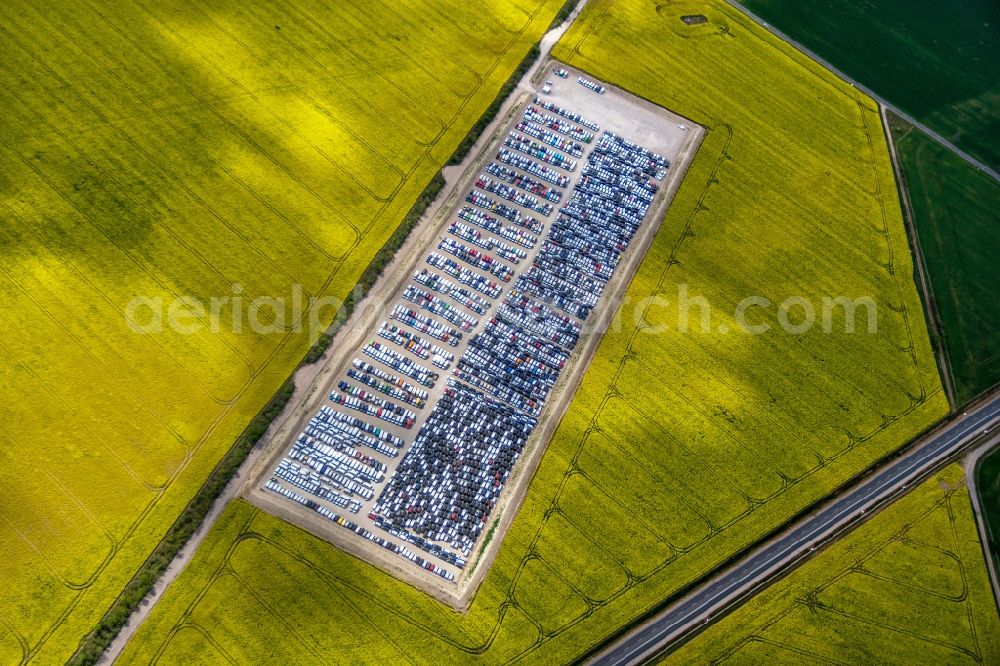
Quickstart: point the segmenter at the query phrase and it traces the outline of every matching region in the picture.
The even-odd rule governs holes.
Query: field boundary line
[[[956,412],[958,408],[955,392],[953,370],[942,332],[934,291],[928,275],[924,254],[920,242],[910,196],[909,185],[905,172],[903,171],[892,130],[888,113],[895,113],[878,101],[883,127],[896,180],[897,190],[902,209],[904,222],[914,258],[914,268],[923,297],[925,319],[931,334],[932,345],[936,348],[940,372],[951,411]]]

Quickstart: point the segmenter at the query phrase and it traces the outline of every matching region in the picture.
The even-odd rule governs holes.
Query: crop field
[[[619,322],[608,330],[532,481],[523,505],[467,613],[461,615],[351,556],[240,501],[230,506],[184,574],[171,587],[123,653],[123,663],[178,662],[202,653],[237,660],[308,662],[320,656],[348,661],[408,660],[417,663],[566,662],[703,574],[943,416],[947,410],[916,289],[887,148],[875,104],[788,47],[724,2],[686,2],[662,7],[636,0],[591,3],[555,49],[555,57],[704,126],[709,130],[621,307]],[[767,334],[737,332],[733,306],[748,295],[761,295],[776,303],[792,295],[810,298],[869,295],[878,305],[877,332],[846,333],[839,315],[829,334],[816,330],[796,335],[780,328],[775,307],[755,309],[748,323],[772,323]],[[681,333],[676,309],[646,298],[658,294],[676,304],[680,284],[710,304],[711,326],[701,331],[696,307],[687,333]],[[680,15],[706,14],[708,23],[686,26]]]
[[[917,130],[901,122],[893,122],[896,150],[905,177],[918,236],[928,273],[954,381],[957,403],[963,404],[1000,382],[1000,307],[996,304],[1000,281],[996,269],[996,259],[1000,254],[1000,226],[997,213],[1000,208],[1000,183],[980,172]]]
[[[231,324],[239,307],[260,296],[302,300],[301,319],[330,323],[334,307],[311,307],[308,298],[343,297],[551,20],[563,0],[467,3],[438,0],[356,3],[286,0],[251,7],[239,2],[39,3],[17,0],[0,5],[0,331],[2,475],[0,479],[0,585],[0,662],[63,662],[99,619],[238,434],[293,369],[320,331],[266,309],[264,332]],[[127,305],[137,296],[167,304],[182,296],[207,305],[212,297],[229,297],[217,328],[205,316],[183,319],[196,333],[137,334],[126,323]]]
[[[664,664],[707,663],[785,663],[988,664],[1000,661],[1000,622],[983,557],[962,468],[955,464],[925,482],[878,515],[746,603],[660,662]]]
[[[994,168],[1000,168],[1000,72],[996,65],[1000,39],[996,26],[1000,23],[1000,5],[993,0],[960,0],[944,3],[928,0],[896,0],[876,2],[853,2],[849,0],[743,0],[741,4],[857,80]]]

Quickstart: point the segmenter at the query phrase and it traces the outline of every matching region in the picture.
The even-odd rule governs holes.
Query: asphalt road
[[[710,582],[653,618],[597,655],[591,662],[603,666],[641,663],[661,652],[674,641],[715,614],[735,604],[743,595],[766,581],[833,533],[844,528],[887,499],[900,492],[926,472],[983,435],[984,431],[1000,423],[1000,393],[988,402],[960,417],[925,438],[922,444],[890,463],[875,476],[846,491],[831,503],[723,572]]]
[[[842,79],[863,92],[883,106],[910,124],[916,127],[953,152],[962,159],[984,173],[996,180],[1000,181],[1000,174],[988,165],[968,154],[945,137],[914,118],[883,97],[846,74],[831,63],[788,35],[773,26],[741,4],[736,0],[726,0],[733,6],[778,37],[792,45],[812,59],[822,65]]]

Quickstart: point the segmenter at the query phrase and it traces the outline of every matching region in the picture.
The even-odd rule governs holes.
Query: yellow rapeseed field
[[[352,557],[239,501],[228,509],[187,571],[177,580],[127,649],[122,663],[179,663],[201,654],[235,661],[437,663],[567,663],[834,489],[944,416],[947,411],[919,300],[884,135],[875,103],[758,27],[722,0],[654,3],[643,0],[593,0],[555,49],[556,57],[703,124],[709,131],[621,308],[619,322],[607,333],[531,484],[527,497],[468,613],[462,616]],[[862,316],[849,334],[842,310],[836,310],[827,333],[820,324],[798,334],[780,327],[779,304],[793,296],[819,309],[823,297],[871,298],[877,313],[877,330],[869,333]],[[745,323],[771,327],[759,336],[739,331],[736,304],[759,296]],[[684,297],[706,306],[711,320],[701,329],[701,307],[692,307],[687,333],[675,304]],[[688,27],[679,17],[703,13],[709,22]]]
[[[348,2],[322,0],[139,2],[13,0],[0,4],[0,436],[0,663],[63,662],[103,614],[236,437],[302,358],[311,342],[308,329],[253,332],[243,311],[241,331],[232,325],[234,311],[260,296],[282,298],[343,297],[557,12],[563,0]],[[208,316],[181,320],[199,332],[140,335],[125,324],[129,305],[137,296],[167,308],[178,297],[205,304],[228,296],[215,331]],[[136,311],[142,324],[153,322],[152,306]],[[318,317],[328,324],[334,311],[328,306]]]
[[[1000,624],[962,468],[955,464],[929,480],[779,582],[759,594],[661,662],[665,664],[718,663],[805,663],[960,664],[988,664],[1000,662]]]

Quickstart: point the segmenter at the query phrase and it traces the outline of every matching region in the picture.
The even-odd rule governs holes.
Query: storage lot
[[[524,100],[466,178],[430,246],[425,248],[367,339],[324,391],[328,398],[260,484],[264,490],[325,518],[336,541],[345,529],[450,582],[459,579],[538,423],[560,376],[578,345],[586,322],[657,197],[674,155],[688,140],[687,129],[614,89],[599,93],[578,83],[575,76],[561,78],[551,72],[537,94]]]

